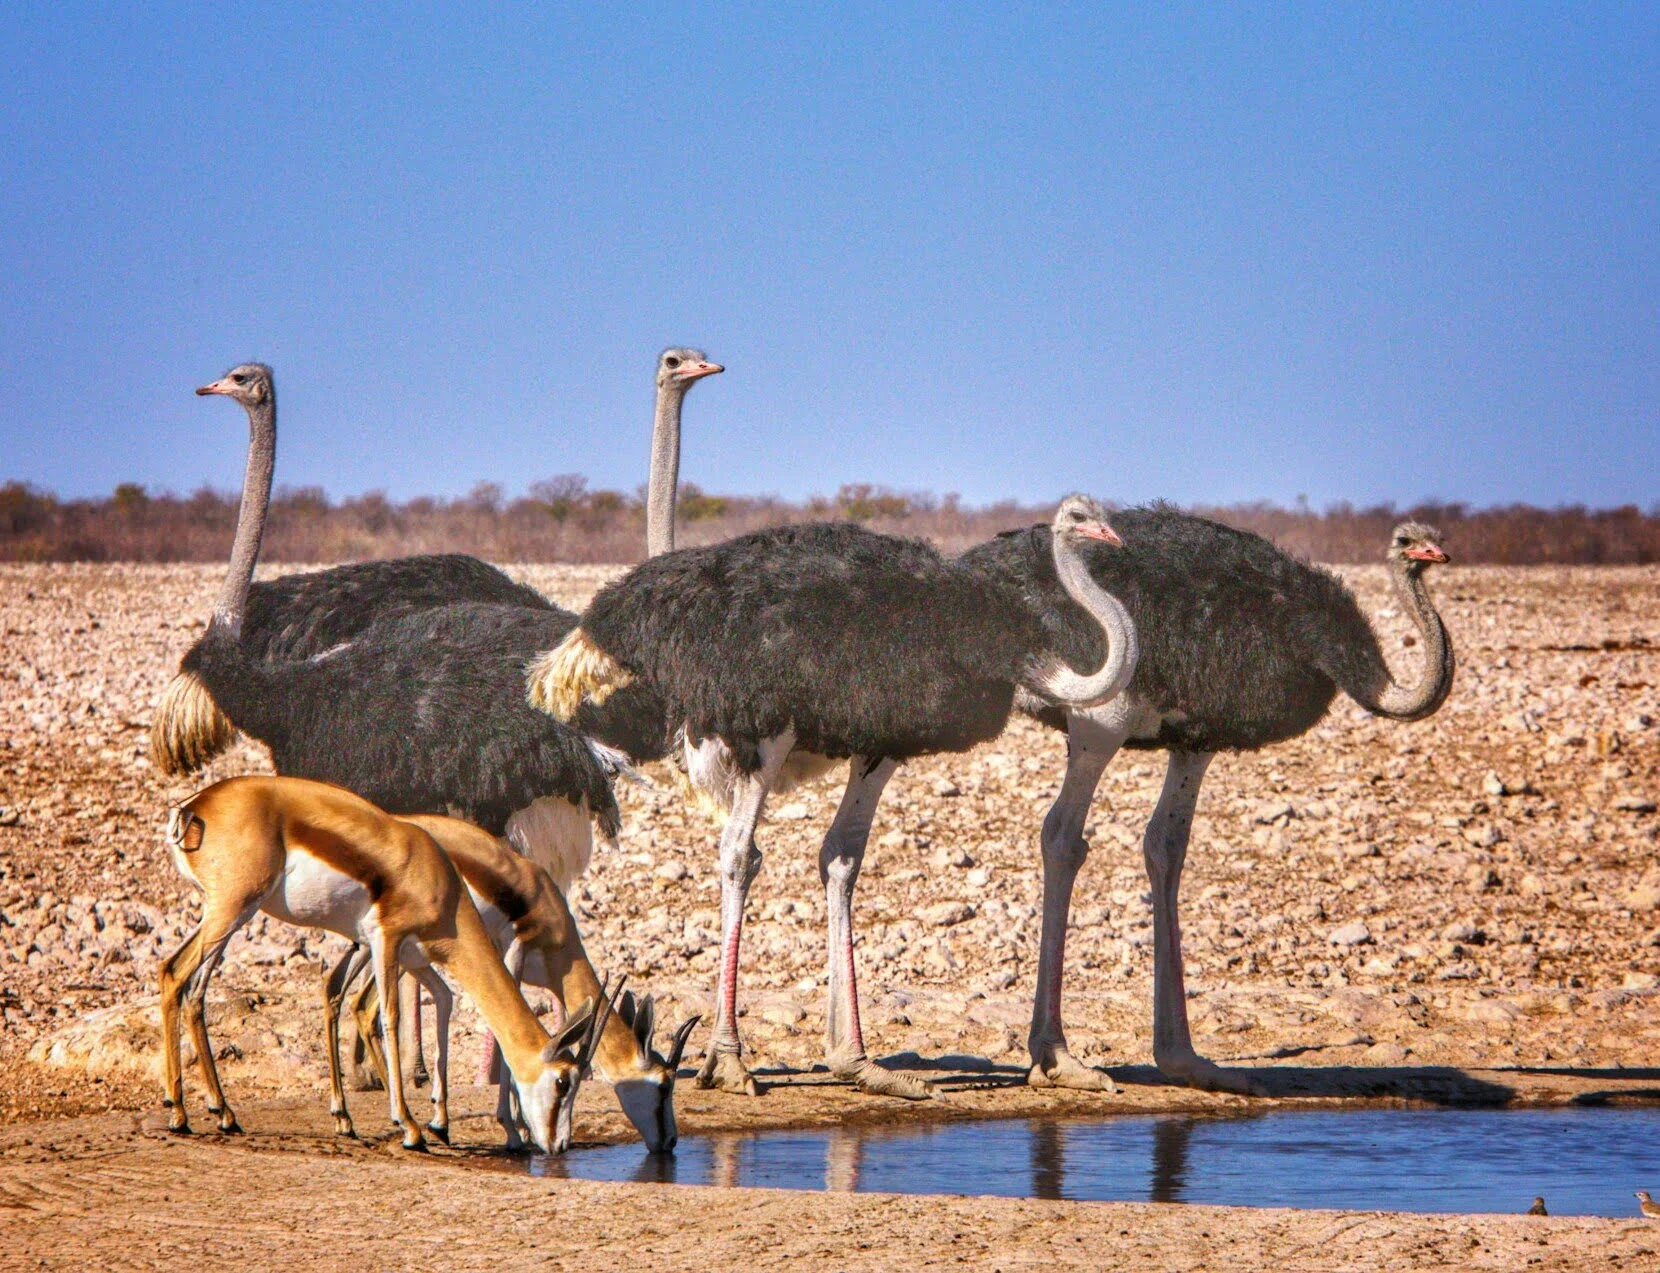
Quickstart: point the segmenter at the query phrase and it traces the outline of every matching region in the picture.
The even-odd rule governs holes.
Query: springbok
[[[603,992],[565,898],[545,869],[513,850],[507,842],[466,821],[437,815],[409,815],[402,819],[426,831],[454,863],[511,975],[521,982],[553,991],[563,1005],[594,998]],[[688,1039],[700,1017],[694,1016],[677,1027],[666,1056],[652,1048],[656,1011],[651,996],[637,1001],[631,992],[622,992],[599,1037],[593,1058],[602,1076],[615,1087],[619,1103],[651,1153],[672,1152],[679,1139],[672,1100],[676,1073]],[[326,980],[325,995],[333,1091],[343,1110],[343,1083],[338,1060],[338,1019],[349,984],[368,960],[354,949]],[[389,1077],[387,1060],[375,1049],[377,997],[372,981],[353,1004],[360,1034],[383,1081]],[[499,1053],[492,1056],[491,1079],[499,1084],[497,1114],[511,1150],[523,1147],[511,1105],[511,1088],[501,1070]],[[447,1054],[447,1041],[439,1037],[439,1056]],[[349,1119],[339,1128],[350,1132]]]
[[[555,1038],[549,1036],[517,990],[453,864],[424,829],[397,819],[340,787],[292,777],[246,776],[218,782],[172,809],[166,838],[176,867],[203,895],[203,920],[160,969],[165,1101],[171,1109],[170,1130],[188,1133],[181,1072],[179,1017],[182,1004],[208,1092],[208,1108],[224,1133],[241,1130],[223,1094],[205,1024],[207,986],[232,935],[258,910],[300,927],[324,927],[366,947],[377,984],[386,989],[384,1038],[391,1117],[402,1128],[404,1148],[425,1149],[425,1140],[406,1103],[400,1065],[396,984],[403,952],[443,968],[473,997],[501,1045],[532,1140],[546,1153],[568,1149],[576,1092],[612,1005],[585,1006]],[[448,1139],[447,1095],[435,1080],[433,1133]],[[430,968],[411,967],[426,985],[444,985]],[[434,997],[447,1027],[448,989]],[[445,1069],[445,1031],[440,1031],[440,1073]]]

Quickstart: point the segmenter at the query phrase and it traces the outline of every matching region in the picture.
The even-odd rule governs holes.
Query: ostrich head
[[[197,395],[223,395],[235,399],[248,409],[252,409],[271,400],[274,395],[273,374],[270,367],[261,363],[246,363],[230,370],[218,380],[195,390]]]
[[[1400,563],[1413,572],[1420,572],[1427,564],[1443,564],[1450,561],[1450,556],[1438,545],[1439,533],[1433,528],[1417,522],[1408,522],[1395,526],[1386,558],[1393,564]]]
[[[659,389],[677,389],[683,392],[698,380],[706,376],[721,373],[725,368],[721,365],[710,362],[702,351],[683,347],[672,347],[663,351],[659,359],[656,381]]]
[[[1057,536],[1073,539],[1094,539],[1116,546],[1122,546],[1122,540],[1109,524],[1107,510],[1100,502],[1087,495],[1073,494],[1063,499],[1052,521],[1052,531]]]

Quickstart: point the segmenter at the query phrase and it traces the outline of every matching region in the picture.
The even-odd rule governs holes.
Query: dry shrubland
[[[495,484],[483,483],[461,499],[415,498],[399,504],[377,491],[332,502],[320,488],[284,488],[274,497],[262,554],[267,561],[328,563],[436,551],[463,551],[494,560],[624,563],[638,560],[644,545],[644,506],[639,494],[590,489],[582,476],[567,475],[532,484],[526,495],[509,500]],[[1377,561],[1392,525],[1406,515],[1437,525],[1458,561],[1468,564],[1646,564],[1660,562],[1660,508],[1593,510],[1579,506],[1545,509],[1524,505],[1476,509],[1455,502],[1405,508],[1334,505],[1321,512],[1259,503],[1192,510],[1262,534],[1303,557],[1337,564]],[[237,513],[237,494],[204,489],[185,497],[124,483],[108,498],[64,500],[17,481],[0,486],[0,561],[201,562],[223,560]],[[896,491],[873,484],[846,484],[835,495],[793,504],[777,498],[709,495],[688,483],[678,498],[683,544],[714,542],[762,527],[803,520],[852,519],[886,532],[929,538],[946,551],[959,551],[996,533],[1047,519],[1052,509],[1009,502],[967,507],[956,496]]]
[[[1439,714],[1416,726],[1371,719],[1344,700],[1307,736],[1257,754],[1218,757],[1200,803],[1182,901],[1196,1040],[1212,1056],[1265,1059],[1289,1048],[1316,1065],[1649,1065],[1660,1044],[1660,573],[1655,567],[1447,568],[1432,583],[1461,660],[1453,695]],[[38,1114],[58,1097],[153,1104],[155,964],[195,922],[198,906],[159,842],[166,806],[212,778],[270,767],[264,749],[242,741],[197,780],[165,780],[145,759],[148,718],[180,654],[199,633],[222,566],[0,565],[0,1060],[17,1069],[11,1098]],[[1032,995],[1040,886],[1039,828],[1063,773],[1063,741],[1020,720],[1004,737],[963,756],[925,758],[903,768],[883,800],[856,906],[868,1037],[879,1050],[966,1051],[1019,1062]],[[666,999],[665,1020],[706,1009],[719,933],[714,829],[683,807],[666,773],[652,790],[623,785],[626,825],[619,850],[600,854],[572,897],[595,960]],[[1068,1023],[1080,1054],[1112,1063],[1147,1058],[1152,933],[1139,837],[1160,785],[1159,756],[1135,753],[1110,766],[1088,831],[1095,848],[1079,882],[1068,949]],[[744,974],[745,1030],[761,1062],[810,1063],[821,1055],[824,894],[817,873],[818,844],[837,804],[839,773],[775,801],[760,838],[767,860],[752,895]],[[309,1095],[323,1075],[315,1010],[317,961],[343,944],[258,918],[232,944],[214,995],[229,1082]],[[1343,569],[1396,661],[1410,666],[1409,627],[1377,565]],[[564,605],[581,605],[618,567],[534,567],[512,571]],[[469,1009],[462,1053],[478,1043]]]

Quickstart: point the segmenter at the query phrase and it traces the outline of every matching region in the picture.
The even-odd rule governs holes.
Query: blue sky
[[[238,411],[189,391],[245,357],[274,363],[282,397],[278,482],[407,496],[582,472],[595,484],[631,489],[644,480],[655,352],[666,343],[698,343],[730,368],[689,397],[683,475],[708,489],[799,496],[856,481],[1037,501],[1080,487],[1114,499],[1411,501],[1656,503],[1660,478],[1660,5],[1137,6],[773,6],[402,6],[377,14],[324,6],[6,6],[0,26],[0,476],[85,495],[131,480],[178,490],[238,483],[245,435]]]

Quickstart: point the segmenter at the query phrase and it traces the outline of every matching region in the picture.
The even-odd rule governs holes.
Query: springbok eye
[[[681,364],[681,359],[675,356],[668,356],[664,358],[664,365],[670,369],[676,368]]]

